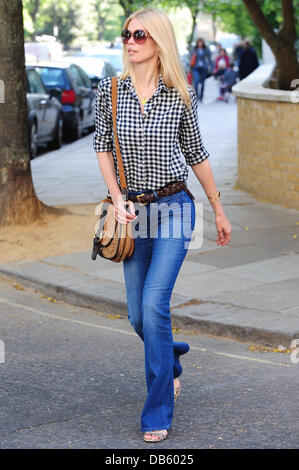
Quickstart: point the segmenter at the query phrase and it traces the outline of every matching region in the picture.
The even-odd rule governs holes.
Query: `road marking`
[[[290,367],[290,365],[289,364],[281,363],[276,362],[262,359],[254,358],[246,356],[233,354],[221,352],[213,351],[212,350],[213,354],[226,356],[229,357],[243,360],[247,360],[257,362],[275,365],[279,366],[283,366]],[[192,349],[200,350],[203,351],[203,349],[201,348],[193,347],[192,345]]]
[[[39,310],[32,307],[28,307],[23,305],[11,302],[1,297],[0,298],[0,302],[7,304],[13,307],[24,309],[44,316],[57,319],[71,322],[76,323],[87,326],[90,326],[96,328],[114,331],[129,335],[136,336],[136,333],[131,332],[127,332],[123,330],[115,328],[103,326],[104,325],[99,325],[78,320],[70,318],[60,316],[53,314],[47,313]]]
[[[41,311],[32,307],[25,306],[21,304],[11,302],[4,298],[0,297],[0,302],[1,302],[13,307],[19,308],[51,318],[76,323],[85,326],[107,330],[120,333],[137,337],[136,333],[123,330],[116,328],[99,325],[78,320],[57,315]],[[289,367],[291,365],[262,359],[248,357],[248,356],[237,355],[223,352],[212,351],[213,354],[220,355],[237,359],[246,360],[274,365],[279,366],[284,366]],[[197,347],[195,346],[191,346],[191,349],[196,350],[210,354],[212,352],[204,348]]]

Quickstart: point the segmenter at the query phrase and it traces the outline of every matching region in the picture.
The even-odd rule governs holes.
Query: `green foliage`
[[[24,33],[26,39],[34,38],[35,35],[48,34],[53,35],[53,29],[54,25],[58,26],[58,38],[66,47],[70,45],[74,39],[81,38],[83,42],[99,40],[112,41],[119,35],[124,21],[128,14],[140,7],[159,4],[157,0],[152,1],[148,0],[83,0],[23,0]]]
[[[188,7],[192,16],[198,11],[212,15],[218,28],[224,31],[237,34],[243,38],[249,37],[257,51],[261,53],[261,37],[248,12],[242,0],[162,0],[160,4],[164,5],[180,7],[184,6]],[[270,25],[276,30],[281,28],[283,20],[281,0],[257,0]],[[299,23],[297,20],[297,29],[299,35]],[[298,0],[293,3],[298,5]]]
[[[23,0],[24,31],[26,39],[35,34],[53,34],[53,27],[55,23],[58,27],[58,37],[66,47],[75,39],[83,37],[88,41],[99,40],[113,41],[119,34],[125,18],[133,11],[143,6],[155,6],[168,12],[174,9],[179,10],[183,7],[187,7],[190,12],[191,18],[195,18],[198,11],[212,15],[217,27],[225,31],[234,33],[242,37],[249,37],[258,51],[260,51],[261,38],[242,0],[114,0],[60,0]],[[282,15],[281,0],[258,0],[261,7],[270,25],[276,30],[281,27],[283,19]],[[83,18],[82,13],[88,10],[89,14]],[[299,22],[297,21],[298,35],[299,33]],[[192,31],[187,32],[189,36]],[[294,0],[295,4],[299,0]]]
[[[120,31],[123,18],[123,11],[118,2],[107,1],[99,0],[91,0],[90,4],[89,27],[87,36],[90,41],[95,40],[100,40],[113,41]]]
[[[221,1],[217,0],[208,2],[209,4],[203,9],[207,13],[213,11],[216,18],[216,23],[219,29],[221,29],[227,32],[237,34],[242,38],[249,37],[253,44],[259,54],[261,53],[261,37],[249,14],[242,1],[243,0]],[[272,0],[276,1],[280,2],[280,0]]]
[[[57,36],[64,46],[68,46],[78,35],[82,26],[81,17],[81,5],[79,0],[73,0],[70,2],[67,0],[23,0],[24,16],[24,22],[25,38],[43,34],[54,35],[54,26],[58,27],[58,34]]]

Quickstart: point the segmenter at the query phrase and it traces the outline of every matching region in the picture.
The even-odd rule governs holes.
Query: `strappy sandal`
[[[174,387],[174,402],[175,400],[175,403],[178,398],[180,394],[181,390],[181,385],[180,385],[176,387]]]
[[[166,438],[168,434],[167,430],[160,430],[158,431],[149,431],[144,433],[144,441],[147,442],[158,442],[163,440],[166,439]]]

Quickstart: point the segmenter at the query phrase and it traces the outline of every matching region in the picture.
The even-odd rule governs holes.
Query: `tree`
[[[27,116],[28,116],[26,97],[26,91],[23,20],[22,13],[22,0],[0,0],[0,78],[5,84],[4,103],[0,103],[0,224],[23,223],[31,222],[41,216],[43,212],[49,208],[38,200],[33,186],[30,163]]]
[[[189,9],[192,20],[192,24],[191,28],[190,33],[188,37],[187,47],[190,53],[195,29],[196,27],[196,22],[198,14],[202,10],[203,6],[203,0],[183,0],[185,1],[177,0],[159,0],[159,4],[162,8],[166,10],[171,7],[180,8],[184,6]]]
[[[95,17],[94,21],[96,28],[96,39],[101,40],[103,39],[106,27],[107,19],[107,10],[103,8],[103,1],[101,0],[94,0],[93,4],[92,5],[96,14]]]
[[[244,6],[242,0],[225,1],[219,2],[219,0],[205,0],[203,9],[206,14],[210,14],[214,20],[214,22],[220,30],[235,34],[243,38],[249,37],[260,55],[261,50],[261,37],[252,20],[247,10]]]
[[[183,3],[189,8],[192,19],[192,25],[190,35],[189,35],[187,47],[190,52],[191,48],[191,47],[195,29],[196,29],[196,22],[198,14],[202,7],[202,2],[201,2],[197,0],[188,0]]]
[[[94,40],[95,39],[100,41],[102,40],[109,41],[113,42],[116,36],[119,36],[122,25],[125,19],[122,8],[117,0],[93,0],[91,3],[90,24],[94,25],[87,35],[90,40]]]
[[[275,74],[277,78],[279,89],[290,90],[292,81],[299,78],[299,64],[295,47],[295,43],[297,38],[296,25],[296,18],[294,4],[293,0],[281,0],[282,16],[283,18],[281,28],[276,32],[266,17],[260,5],[257,0],[242,0],[261,35],[266,41],[270,47],[276,59],[276,67]]]
[[[156,3],[157,5],[157,0],[152,0],[154,1],[148,0],[118,0],[121,7],[123,8],[124,12],[125,18],[128,18],[133,12],[142,7],[155,6]]]
[[[26,20],[30,19],[29,23],[25,20],[25,32],[26,40],[29,36],[33,40],[35,36],[44,34],[57,36],[57,37],[65,47],[68,47],[75,38],[81,34],[82,30],[82,25],[81,21],[82,13],[82,1],[80,5],[79,0],[72,0],[71,2],[68,0],[23,0],[23,6]]]
[[[279,88],[289,90],[294,79],[298,79],[299,75],[299,65],[295,48],[295,43],[297,38],[296,23],[299,30],[298,22],[296,22],[296,17],[295,2],[298,7],[298,0],[241,0],[202,0],[201,5],[201,11],[212,14],[216,17],[219,24],[231,25],[230,31],[243,36],[252,36],[257,39],[255,33],[242,8],[244,4],[251,20],[259,33],[266,41],[269,45],[275,57],[277,66],[274,73],[277,78]],[[186,0],[182,3],[188,6],[192,0]],[[248,32],[252,34],[244,34]]]
[[[23,5],[26,9],[30,17],[32,22],[33,32],[30,36],[32,40],[33,39],[35,35],[37,18],[38,17],[41,0],[23,0]]]
[[[57,37],[66,48],[68,48],[72,42],[80,33],[82,28],[81,19],[81,14],[82,2],[80,5],[79,0],[72,0],[71,2],[68,0],[43,0],[41,11],[42,20],[43,18],[42,34],[46,34],[53,35],[56,27],[58,31]]]

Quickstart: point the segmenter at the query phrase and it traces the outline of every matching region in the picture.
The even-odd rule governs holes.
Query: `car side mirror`
[[[50,99],[54,97],[60,100],[61,102],[62,89],[58,87],[55,87],[48,89],[48,94],[50,95]]]
[[[95,92],[97,90],[99,82],[100,82],[100,77],[96,76],[91,76],[89,77],[90,79],[92,88]]]

